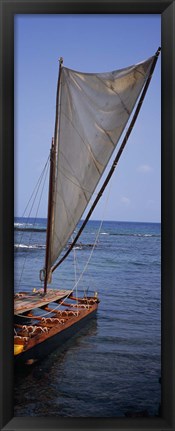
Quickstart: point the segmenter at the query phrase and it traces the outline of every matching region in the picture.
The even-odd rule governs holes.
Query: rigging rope
[[[76,250],[74,246],[73,250],[74,266],[75,283],[76,285],[77,277],[77,261]],[[77,286],[76,289],[76,298],[78,298],[78,293]],[[78,299],[77,300],[77,305],[78,303]],[[73,242],[73,238],[72,236],[72,240]]]
[[[94,244],[88,259],[84,268],[73,288],[73,290],[77,287],[85,272],[87,268],[92,257],[93,253],[98,241],[101,230],[104,220],[104,216],[106,209],[110,194],[112,181],[111,180],[107,196],[105,203],[105,206],[103,212],[103,217],[100,223],[100,224],[96,237]]]
[[[23,218],[29,205],[32,198],[34,194],[34,193],[36,189],[35,197],[34,195],[33,203],[30,210],[26,220],[24,229],[21,235],[18,245],[20,245],[25,231],[26,225],[27,225],[33,208],[37,195],[39,191],[39,189],[41,185],[46,168],[48,169],[49,158],[48,158],[46,163],[38,180],[30,197],[22,215],[22,219]]]
[[[36,188],[37,188],[36,194],[34,200],[35,201],[40,185],[42,181],[42,179],[44,175],[44,173],[49,163],[49,156],[48,158],[43,169],[39,178],[29,199],[29,200],[24,210],[22,217],[24,217],[26,211],[33,196]],[[32,205],[28,218],[29,218],[31,211],[33,207],[33,205]],[[38,189],[37,187],[38,185]]]
[[[34,193],[34,192],[36,188],[36,191],[31,208],[29,212],[25,226],[26,227],[27,224],[33,208],[35,202],[42,182],[43,180],[43,185],[42,187],[38,205],[37,208],[34,220],[34,227],[36,222],[36,221],[43,193],[45,185],[48,172],[49,164],[49,157],[48,159],[34,189],[26,207],[23,214],[23,217],[25,213],[27,208],[28,207]],[[22,278],[27,258],[27,253],[24,259],[20,276],[18,284],[18,290],[21,283]],[[31,241],[33,232],[31,232],[29,237],[28,244],[29,246],[31,243]],[[24,228],[24,230],[20,238],[20,242],[18,245],[18,246],[22,244],[21,243],[25,230]]]

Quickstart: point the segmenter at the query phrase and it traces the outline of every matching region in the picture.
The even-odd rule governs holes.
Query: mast
[[[63,256],[51,269],[52,272],[63,262],[70,252],[74,246],[78,239],[81,233],[85,227],[91,215],[95,208],[105,189],[118,163],[120,157],[125,147],[127,142],[135,123],[141,108],[144,99],[150,83],[161,49],[160,46],[154,56],[154,57],[148,78],[147,79],[136,107],[136,109],[127,131],[122,142],[118,152],[115,158],[111,168],[101,188],[84,221],[76,236],[71,245]]]
[[[61,71],[63,60],[62,56],[61,58],[60,56],[59,63],[59,70],[57,87],[56,104],[55,128],[54,133],[54,139],[52,139],[52,143],[50,153],[50,172],[49,185],[48,208],[47,228],[46,241],[46,249],[44,277],[44,293],[48,292],[47,291],[47,287],[49,272],[49,259],[51,243],[52,227],[52,223],[54,215],[53,209],[53,202],[55,187],[55,178],[56,160],[58,141],[57,143],[58,138],[58,134],[59,120],[58,116],[59,102],[59,93],[60,85]]]

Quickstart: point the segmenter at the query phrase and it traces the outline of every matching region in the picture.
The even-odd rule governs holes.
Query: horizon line
[[[104,222],[125,223],[146,223],[153,224],[153,223],[157,224],[161,224],[161,220],[159,221],[145,221],[127,220],[118,220],[110,219],[108,220],[106,219],[102,221]],[[14,216],[14,220],[15,218],[26,219],[36,219],[34,220],[40,219],[47,220],[47,217],[30,217],[18,216]],[[99,219],[91,219],[87,222],[100,222],[103,220]],[[82,219],[80,219],[78,223],[84,221],[83,217]]]

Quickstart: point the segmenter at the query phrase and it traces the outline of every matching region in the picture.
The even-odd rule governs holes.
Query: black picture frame
[[[175,249],[174,238],[175,199],[173,194],[175,183],[175,144],[174,140],[175,88],[173,80],[175,73],[175,56],[173,51],[175,35],[175,0],[136,0],[90,1],[29,0],[0,0],[1,33],[0,45],[1,61],[1,124],[0,167],[0,284],[1,291],[0,310],[1,325],[0,332],[0,379],[1,389],[0,422],[1,430],[38,430],[63,429],[108,430],[113,429],[120,430],[171,430],[175,429],[175,307],[175,295],[174,291],[175,281],[174,273]],[[162,170],[162,289],[161,297],[162,313],[162,381],[161,417],[151,418],[48,418],[31,417],[15,418],[13,410],[13,276],[14,257],[13,252],[13,241],[14,229],[13,225],[14,203],[14,76],[14,14],[36,14],[63,13],[74,14],[78,13],[129,14],[160,14],[162,29],[161,57],[162,87],[162,146],[161,150]]]

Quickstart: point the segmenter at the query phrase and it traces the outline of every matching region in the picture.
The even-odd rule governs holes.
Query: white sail
[[[142,63],[120,70],[107,73],[82,73],[62,67],[60,79],[59,97],[57,110],[59,126],[57,136],[55,136],[56,154],[56,164],[54,184],[52,222],[49,248],[48,269],[49,272],[74,230],[78,222],[82,216],[112,154],[124,129],[147,78],[154,58],[152,57]]]

